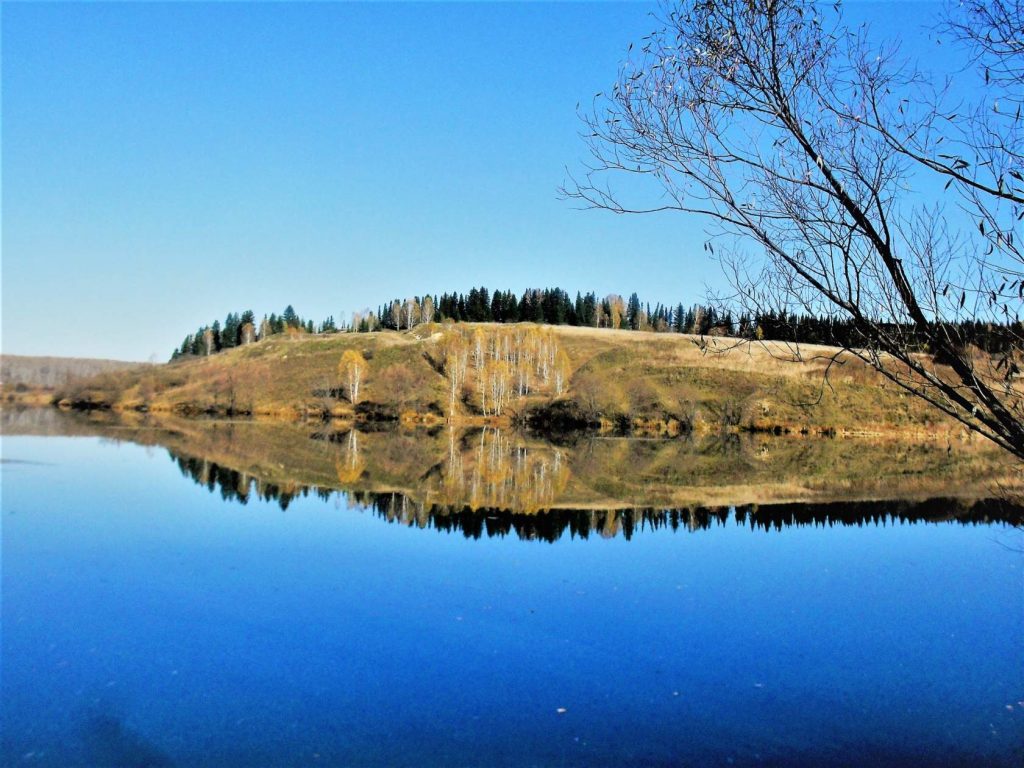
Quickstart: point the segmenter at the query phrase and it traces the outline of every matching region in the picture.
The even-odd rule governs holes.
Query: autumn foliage
[[[364,357],[358,350],[346,349],[338,365],[338,373],[350,401],[354,405],[358,403],[360,389],[367,367],[367,362]]]
[[[571,371],[568,358],[550,329],[536,326],[518,326],[510,328],[499,327],[486,329],[477,327],[470,330],[452,327],[445,331],[443,365],[449,391],[449,411],[453,415],[459,398],[477,408],[485,416],[502,416],[511,404],[535,394],[559,396],[565,392]]]

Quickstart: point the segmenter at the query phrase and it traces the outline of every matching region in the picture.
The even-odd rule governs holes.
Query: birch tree
[[[568,356],[564,351],[560,349],[556,353],[554,361],[554,382],[555,394],[559,397],[565,393],[568,380],[571,373],[571,368]]]
[[[204,330],[202,338],[203,343],[204,355],[209,356],[215,352],[214,332],[209,328]]]
[[[248,322],[243,324],[239,330],[239,339],[241,345],[247,345],[253,343],[256,339],[256,333],[252,322]]]
[[[472,334],[472,345],[471,345],[474,368],[478,371],[482,368],[484,361],[484,355],[486,344],[485,334],[482,328],[477,327]]]
[[[410,298],[405,300],[402,310],[406,329],[410,329],[418,322],[419,316],[419,304],[415,298]]]
[[[447,333],[444,344],[444,368],[449,390],[449,417],[454,418],[456,404],[458,395],[465,381],[469,355],[467,346],[461,332],[452,330]]]
[[[609,319],[609,327],[616,329],[620,329],[625,314],[626,308],[624,299],[620,295],[612,294],[605,299],[608,306]]]
[[[445,331],[443,368],[449,383],[450,412],[453,416],[457,394],[464,388],[476,399],[482,416],[501,416],[514,400],[538,393],[561,395],[565,390],[569,374],[568,359],[558,343],[556,335],[548,328],[530,326],[526,328],[498,328],[485,330],[479,326],[471,331],[450,327]],[[467,381],[467,372],[471,366],[473,371],[472,381]]]
[[[358,350],[348,349],[343,353],[338,366],[339,375],[348,394],[348,398],[353,405],[358,405],[361,385],[367,368],[367,362],[362,354]]]

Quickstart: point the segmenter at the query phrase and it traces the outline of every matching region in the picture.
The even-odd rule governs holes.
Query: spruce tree
[[[300,320],[292,305],[289,304],[286,308],[281,318],[284,325],[290,327],[298,327],[300,324]]]
[[[222,350],[221,341],[221,328],[219,320],[215,320],[213,323],[211,328],[213,336],[213,351],[216,352]]]
[[[221,334],[221,347],[225,349],[233,347],[237,345],[238,339],[239,327],[238,316],[232,313],[227,313]]]
[[[628,301],[626,313],[626,320],[629,328],[636,330],[639,325],[639,318],[641,307],[640,301],[638,296],[634,291],[631,295]]]

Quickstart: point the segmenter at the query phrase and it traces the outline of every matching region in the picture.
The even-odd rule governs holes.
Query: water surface
[[[663,765],[1020,765],[1024,756],[1024,538],[997,507],[957,499],[760,506],[545,509],[540,496],[518,510],[423,505],[417,495],[384,488],[343,493],[296,481],[261,479],[253,458],[228,466],[225,455],[127,434],[148,446],[101,437],[5,436],[3,446],[2,764],[7,765],[247,766],[262,765],[658,766]],[[443,473],[408,479],[409,487],[445,488]],[[305,438],[336,451],[344,472],[347,444]]]

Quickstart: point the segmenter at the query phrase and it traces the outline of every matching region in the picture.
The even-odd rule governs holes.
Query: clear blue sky
[[[717,267],[704,258],[703,221],[678,215],[631,217],[579,211],[556,196],[565,169],[584,158],[575,108],[611,83],[628,45],[651,31],[650,5],[640,3],[498,4],[6,4],[2,6],[3,82],[3,352],[164,360],[185,334],[231,310],[280,311],[290,302],[306,317],[343,316],[391,298],[481,285],[514,289],[558,285],[571,291],[636,292],[650,302],[698,301],[719,279]],[[882,27],[915,37],[936,5],[861,5]]]

